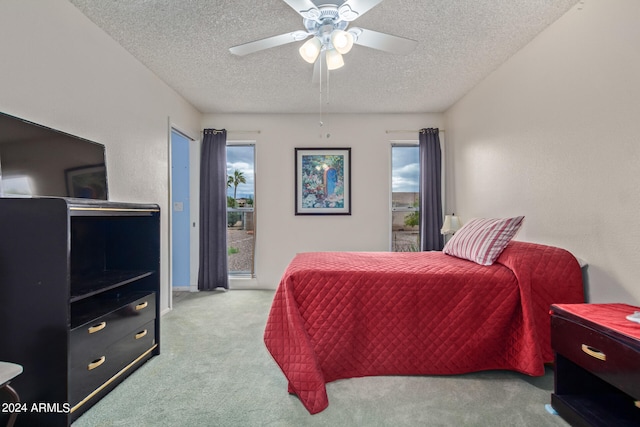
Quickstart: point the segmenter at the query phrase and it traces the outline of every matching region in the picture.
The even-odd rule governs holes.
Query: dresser
[[[640,310],[640,308],[624,304],[560,304],[551,306],[551,341],[555,356],[555,372],[554,391],[551,397],[552,407],[568,422],[573,426],[640,426],[640,324],[627,320],[626,316]]]
[[[16,426],[67,426],[146,361],[160,352],[159,279],[160,253],[160,211],[157,205],[58,198],[0,198],[0,360],[21,364],[25,371],[11,383],[24,403],[17,417]],[[4,420],[7,414],[0,414],[0,425]]]

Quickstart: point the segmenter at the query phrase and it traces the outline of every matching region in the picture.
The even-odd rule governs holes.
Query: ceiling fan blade
[[[341,16],[348,16],[351,18],[343,20],[351,21],[367,12],[374,7],[384,0],[348,0],[340,6],[339,10],[341,10]],[[347,14],[344,10],[355,12],[355,17],[352,13]]]
[[[319,9],[317,7],[311,0],[282,0],[286,3],[304,18],[311,19],[317,19],[320,15]]]
[[[295,31],[289,33],[278,35],[232,47],[228,50],[233,54],[240,56],[242,56],[256,52],[294,42],[303,40],[309,36],[308,32],[300,31]]]
[[[406,54],[412,51],[417,46],[417,41],[371,30],[359,28],[352,28],[348,31],[353,33],[355,37],[354,43],[360,45],[375,49],[397,54]]]

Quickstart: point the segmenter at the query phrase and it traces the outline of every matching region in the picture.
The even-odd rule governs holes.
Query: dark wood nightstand
[[[626,316],[640,310],[640,308],[624,304],[560,304],[551,306],[551,341],[555,356],[555,373],[554,392],[551,397],[551,405],[562,417],[573,426],[640,426],[640,324],[627,320]]]

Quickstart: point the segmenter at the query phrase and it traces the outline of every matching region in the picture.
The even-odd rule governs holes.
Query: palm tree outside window
[[[233,187],[234,190],[233,195],[233,202],[234,206],[232,207],[237,207],[237,189],[240,184],[246,184],[246,179],[243,172],[235,168],[233,175],[228,175],[227,187]]]

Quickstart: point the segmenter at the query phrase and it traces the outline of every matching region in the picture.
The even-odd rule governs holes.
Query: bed
[[[287,378],[289,392],[296,395],[311,414],[319,413],[329,405],[325,384],[339,379],[381,375],[451,375],[486,370],[510,370],[533,376],[544,375],[544,364],[553,360],[550,339],[549,307],[553,303],[583,303],[583,286],[581,270],[576,258],[563,248],[510,240],[491,265],[483,265],[440,252],[393,253],[389,252],[327,252],[299,253],[289,264],[275,293],[264,333],[266,347]]]

